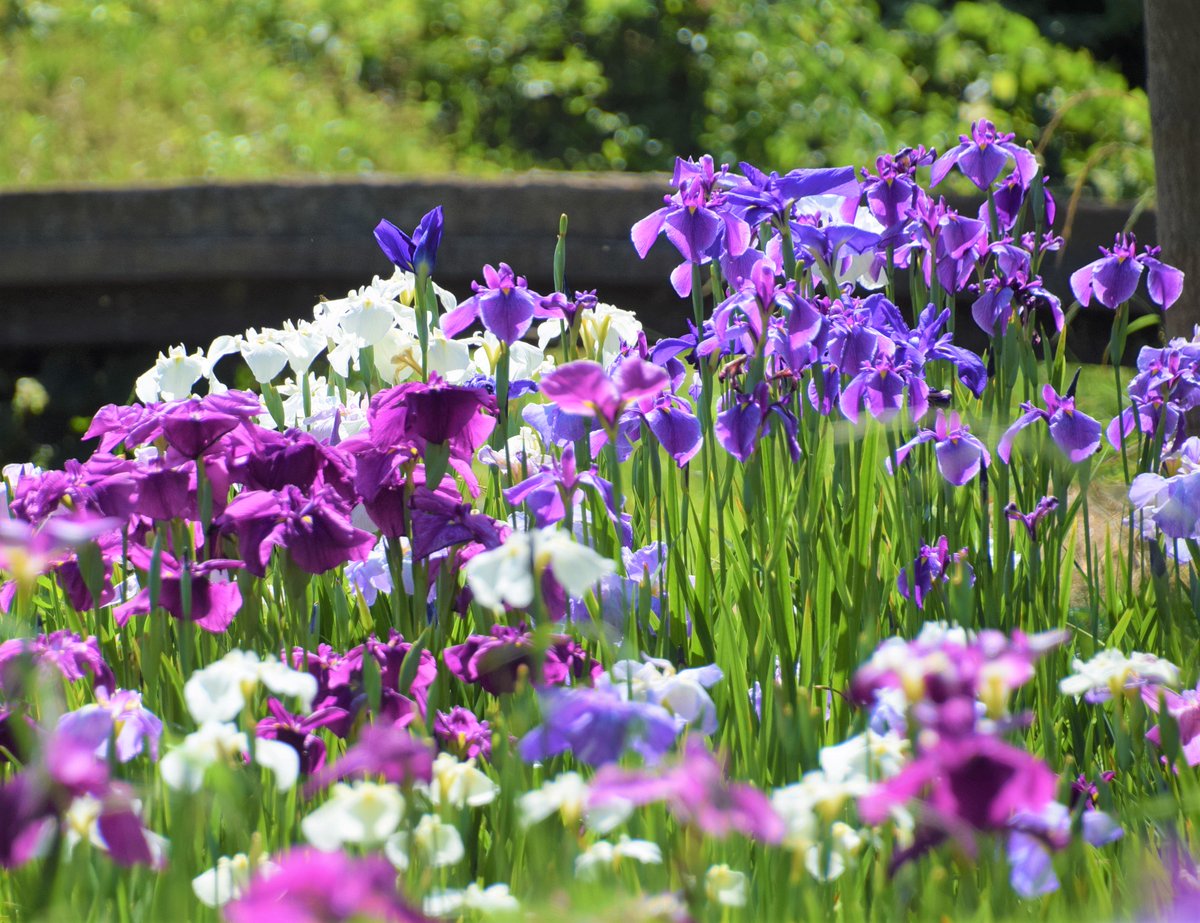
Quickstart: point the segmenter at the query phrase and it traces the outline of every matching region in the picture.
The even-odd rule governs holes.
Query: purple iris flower
[[[490,760],[492,742],[489,722],[480,719],[471,711],[461,706],[455,706],[448,712],[439,711],[435,714],[433,730],[436,737],[445,748],[462,760],[479,757],[485,760]]]
[[[885,227],[887,236],[893,233],[907,220],[909,211],[925,193],[915,181],[915,173],[918,168],[931,164],[936,156],[935,151],[927,151],[922,145],[914,149],[904,148],[894,155],[882,155],[876,159],[876,175],[871,175],[865,167],[862,172],[862,181],[867,205],[873,216]]]
[[[574,640],[564,635],[551,635],[545,653],[539,658],[534,636],[522,626],[512,627],[494,624],[489,635],[471,635],[464,643],[445,648],[442,659],[449,671],[464,682],[478,685],[495,696],[513,692],[522,676],[529,675],[537,687],[583,683],[591,684],[602,670],[601,665],[587,654]]]
[[[740,461],[745,462],[756,449],[760,440],[771,433],[772,417],[779,421],[788,442],[789,452],[793,460],[799,460],[800,447],[796,437],[798,423],[794,415],[785,402],[771,399],[769,384],[765,381],[759,383],[752,394],[748,395],[740,392],[731,392],[723,399],[722,408],[717,415],[714,427],[714,434],[723,448]]]
[[[108,518],[126,520],[136,508],[139,474],[137,463],[98,451],[83,463],[69,459],[61,471],[48,470],[36,475],[22,477],[17,483],[10,506],[14,518],[38,525],[54,514],[63,515],[66,522]]]
[[[372,634],[364,644],[347,652],[347,659],[353,664],[358,657],[359,665],[364,656],[373,657],[379,665],[382,685],[386,688],[412,695],[421,706],[423,712],[429,689],[437,679],[436,660],[430,651],[422,650],[419,655],[417,667],[408,689],[399,689],[400,675],[403,663],[412,649],[412,643],[405,640],[403,636],[394,629],[389,629],[388,639],[384,642]]]
[[[541,296],[530,290],[524,277],[518,277],[506,263],[501,263],[498,269],[486,264],[483,270],[485,284],[471,283],[476,294],[442,317],[441,328],[446,337],[453,337],[465,330],[476,320],[481,320],[485,328],[503,342],[512,344],[524,336],[535,317],[552,317],[551,309],[543,307]]]
[[[95,740],[95,754],[102,759],[107,757],[110,738],[116,733],[115,748],[117,762],[126,763],[146,751],[156,762],[163,728],[161,720],[144,706],[140,692],[120,689],[110,696],[100,688],[97,692],[97,704],[89,705],[63,715],[59,718],[59,729],[78,739]],[[107,723],[102,716],[107,716]]]
[[[1180,747],[1188,766],[1200,766],[1200,688],[1185,690],[1179,693],[1157,686],[1144,686],[1142,690],[1143,702],[1157,714],[1160,708],[1160,695],[1164,697],[1168,713],[1177,725]],[[1146,737],[1157,747],[1162,748],[1161,725],[1156,725],[1147,732]]]
[[[1040,310],[1049,310],[1058,331],[1062,329],[1064,321],[1060,300],[1045,288],[1040,277],[1029,278],[1026,271],[1018,270],[1010,275],[992,275],[984,283],[979,296],[972,306],[972,316],[979,327],[991,336],[1003,336],[1014,314],[1023,320],[1033,316]]]
[[[664,391],[657,396],[650,408],[641,413],[645,422],[660,444],[682,469],[700,450],[703,438],[699,421],[685,400],[673,394]]]
[[[277,546],[286,549],[292,561],[302,570],[311,574],[321,574],[350,560],[366,560],[375,543],[375,536],[353,526],[348,513],[331,487],[321,487],[311,496],[305,496],[297,487],[290,485],[279,491],[246,491],[238,495],[214,524],[222,532],[236,534],[245,568],[256,576],[263,577],[273,548]]]
[[[891,810],[918,800],[927,835],[917,837],[917,845],[892,857],[894,867],[949,836],[973,854],[977,832],[1006,832],[1014,816],[1023,813],[1040,814],[1053,801],[1059,779],[1042,761],[989,735],[973,734],[963,738],[942,737],[896,775],[875,785],[872,791],[858,800],[860,817],[870,825],[885,822]]]
[[[244,415],[213,407],[208,399],[196,400],[189,399],[172,403],[166,407],[158,421],[163,436],[169,445],[185,458],[195,459],[203,455],[225,435],[248,422]]]
[[[969,550],[965,547],[954,553],[950,553],[947,536],[942,535],[933,546],[923,544],[911,567],[903,569],[897,579],[898,589],[902,596],[913,599],[918,608],[922,607],[935,582],[948,583],[952,580],[957,569],[954,565],[961,565],[969,584],[974,584],[974,571],[965,561]]]
[[[585,487],[601,500],[623,543],[628,544],[632,539],[631,526],[624,520],[612,483],[600,477],[598,470],[595,466],[581,473],[576,466],[574,446],[568,445],[562,449],[562,459],[556,459],[519,483],[503,491],[505,500],[515,508],[526,502],[538,529],[561,522],[566,516],[568,505],[573,510],[583,498]]]
[[[498,409],[495,397],[484,389],[449,385],[433,374],[429,383],[416,382],[403,384],[379,393],[372,398],[368,411],[368,430],[366,438],[380,453],[411,446],[422,458],[430,444],[448,446],[451,466],[471,482],[470,463],[476,451],[488,438],[495,426]],[[356,451],[360,442],[348,440],[340,446],[348,451]]]
[[[883,338],[896,345],[896,356],[911,363],[914,369],[923,370],[926,362],[940,360],[952,363],[959,379],[977,398],[982,395],[988,379],[986,367],[979,356],[969,350],[953,345],[951,334],[946,329],[950,316],[948,307],[940,310],[933,304],[928,304],[918,317],[914,328],[910,328],[897,307],[880,293],[865,298],[861,307],[868,312],[870,322]]]
[[[912,447],[934,440],[939,470],[949,483],[960,487],[978,475],[981,468],[990,465],[990,456],[986,448],[961,421],[957,411],[952,411],[948,417],[944,411],[938,410],[934,430],[919,429],[916,436],[898,448],[895,457],[895,466],[902,465]],[[887,463],[890,472],[894,468],[890,458]]]
[[[431,275],[435,268],[437,252],[443,234],[443,211],[441,206],[437,206],[423,216],[411,237],[386,219],[380,221],[374,232],[377,242],[390,261],[400,269],[419,274]]]
[[[664,198],[665,206],[637,222],[632,228],[631,238],[639,257],[644,258],[659,235],[663,232],[689,264],[701,264],[710,258],[709,252],[724,231],[728,251],[734,256],[740,255],[749,245],[751,233],[749,225],[725,204],[723,195],[716,185],[716,174],[711,156],[705,155],[698,164],[690,164],[677,157],[674,180],[678,192]]]
[[[785,831],[785,825],[762,792],[750,785],[727,781],[724,769],[713,754],[699,740],[690,739],[680,761],[665,769],[652,773],[623,769],[611,764],[601,768],[592,781],[589,804],[596,806],[622,801],[636,805],[665,802],[671,811],[682,823],[693,825],[703,833],[718,838],[723,838],[734,832],[768,843],[780,843]]]
[[[1058,508],[1059,502],[1057,498],[1052,496],[1043,496],[1037,503],[1034,509],[1029,513],[1023,513],[1017,507],[1015,501],[1009,503],[1005,508],[1006,517],[1011,520],[1020,521],[1025,528],[1031,541],[1037,541],[1037,531],[1038,523],[1050,513]]]
[[[377,776],[397,785],[408,785],[417,781],[429,782],[432,778],[433,752],[427,744],[402,727],[386,723],[369,723],[362,727],[358,739],[337,761],[314,774],[308,790],[313,791],[341,780]]]
[[[1181,295],[1185,275],[1181,271],[1162,262],[1157,257],[1161,250],[1155,246],[1138,253],[1136,238],[1132,235],[1120,234],[1111,249],[1100,247],[1103,257],[1074,272],[1070,279],[1071,288],[1081,305],[1088,306],[1093,295],[1103,306],[1113,309],[1132,298],[1144,269],[1148,271],[1148,290],[1151,300],[1165,309],[1170,308]]]
[[[853,167],[810,169],[795,169],[782,176],[775,172],[768,174],[748,163],[742,161],[739,165],[744,177],[728,176],[729,187],[725,195],[727,203],[753,228],[769,221],[781,226],[798,200],[813,196],[828,196],[851,197],[857,202],[860,191]]]
[[[433,491],[425,487],[418,487],[413,492],[410,502],[410,513],[412,533],[412,556],[415,561],[423,560],[440,551],[453,545],[476,542],[488,549],[498,547],[504,540],[509,528],[484,514],[474,512],[470,504],[462,503],[458,495],[451,496],[441,491]]]
[[[1166,348],[1143,347],[1137,358],[1138,372],[1127,387],[1131,406],[1126,407],[1110,423],[1106,431],[1109,442],[1116,448],[1137,428],[1146,435],[1157,433],[1161,419],[1164,435],[1164,451],[1177,451],[1187,437],[1185,413],[1200,405],[1200,345],[1181,341],[1173,341]]]
[[[261,872],[252,879],[244,894],[224,906],[223,913],[230,923],[347,923],[366,919],[398,923],[427,923],[427,917],[402,902],[396,890],[396,870],[381,856],[350,857],[343,852],[323,852],[313,848],[297,848],[275,858],[271,873]]]
[[[662,368],[633,355],[620,358],[613,366],[611,375],[598,363],[588,360],[582,360],[564,364],[544,376],[541,383],[542,393],[561,410],[571,414],[596,418],[607,431],[614,431],[623,411],[632,402],[656,395],[670,386],[669,374]]]
[[[226,630],[241,607],[243,599],[236,582],[225,572],[244,567],[242,561],[229,559],[211,559],[200,562],[192,561],[182,564],[174,557],[164,551],[159,557],[160,583],[157,605],[178,619],[191,621],[207,631],[218,633]],[[131,599],[113,609],[114,619],[119,626],[124,626],[130,618],[151,613],[150,589],[147,585]],[[130,546],[129,561],[147,575],[154,565],[151,551],[143,546]],[[185,592],[185,573],[187,588]]]
[[[271,697],[268,702],[269,717],[261,719],[255,729],[258,738],[282,741],[295,749],[300,759],[300,769],[303,774],[310,776],[317,773],[324,767],[327,753],[325,742],[314,732],[319,728],[344,721],[350,715],[345,709],[335,706],[327,706],[314,710],[311,714],[301,716],[290,713],[278,699]]]
[[[610,688],[581,688],[565,690],[551,690],[542,694],[543,724],[530,732],[520,741],[519,752],[526,762],[543,761],[569,750],[578,761],[594,766],[617,762],[627,751],[637,752],[649,765],[658,762],[672,747],[679,732],[674,718],[664,707],[647,702],[625,701]]]
[[[352,459],[344,449],[322,443],[306,432],[295,430],[280,433],[257,429],[252,440],[231,448],[228,455],[230,472],[234,479],[248,488],[256,490],[280,490],[291,484],[306,492],[323,484],[331,485],[344,500],[351,503],[354,499]]]
[[[18,695],[21,687],[19,671],[24,660],[38,667],[54,667],[70,682],[75,683],[90,674],[94,689],[110,693],[116,690],[115,678],[112,670],[102,656],[97,638],[91,635],[85,640],[70,630],[61,630],[48,634],[43,634],[31,639],[17,638],[0,643],[0,690],[10,695]]]
[[[988,190],[1008,162],[1013,162],[1013,172],[1023,187],[1028,188],[1038,170],[1038,163],[1032,152],[1013,143],[1014,134],[998,132],[991,121],[985,119],[972,123],[970,135],[960,135],[960,144],[943,154],[933,165],[931,173],[931,186],[937,186],[955,165],[979,189]]]
[[[929,389],[923,378],[909,361],[897,361],[895,354],[880,352],[872,362],[864,364],[859,372],[841,391],[839,405],[844,416],[853,423],[857,423],[861,409],[865,407],[876,420],[886,421],[895,417],[904,406],[906,392],[910,415],[915,422],[928,410]]]
[[[1065,396],[1060,396],[1050,384],[1045,385],[1043,389],[1044,410],[1028,402],[1021,403],[1022,414],[1002,436],[997,446],[997,454],[1007,464],[1010,460],[1012,442],[1019,431],[1040,420],[1048,423],[1052,439],[1073,463],[1077,463],[1095,453],[1100,446],[1101,426],[1095,419],[1075,409],[1074,381]]]
[[[993,200],[1001,227],[1005,229],[1012,229],[1016,223],[1023,205],[1030,191],[1030,187],[1023,183],[1018,172],[1014,171],[997,186],[993,195]],[[1043,185],[1040,190],[1043,197],[1043,212],[1045,224],[1049,226],[1053,225],[1056,213],[1056,203],[1048,188]],[[981,206],[979,216],[981,220],[990,220],[988,205],[985,201]]]

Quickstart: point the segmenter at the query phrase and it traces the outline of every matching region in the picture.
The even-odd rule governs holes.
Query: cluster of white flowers
[[[1140,687],[1152,684],[1177,685],[1179,681],[1179,668],[1171,662],[1151,654],[1136,652],[1126,655],[1115,649],[1105,649],[1088,661],[1077,659],[1072,660],[1072,674],[1060,680],[1060,690],[1064,695],[1085,696],[1094,701],[1130,694],[1138,694]]]
[[[217,763],[232,764],[253,752],[254,762],[273,771],[278,789],[284,791],[291,789],[299,775],[299,756],[293,747],[278,740],[256,739],[252,749],[246,733],[238,729],[233,722],[243,712],[260,684],[277,694],[298,698],[305,713],[309,711],[317,691],[316,679],[310,674],[294,670],[279,661],[262,661],[256,653],[233,650],[222,659],[192,674],[184,685],[184,701],[199,727],[165,755],[160,764],[160,774],[169,787],[195,792],[202,786],[207,769]]]
[[[589,547],[574,541],[568,533],[552,526],[528,532],[514,531],[501,546],[478,554],[469,561],[463,571],[476,602],[483,606],[499,611],[507,605],[517,608],[525,608],[531,605],[535,597],[536,583],[548,567],[565,591],[573,597],[580,597],[601,578],[615,571],[614,562],[601,556]]]

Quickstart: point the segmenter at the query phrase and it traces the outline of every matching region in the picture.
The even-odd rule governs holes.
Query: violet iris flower
[[[593,779],[589,804],[598,807],[621,801],[637,805],[664,802],[680,822],[696,826],[702,833],[721,839],[734,832],[768,843],[780,843],[785,831],[784,822],[773,809],[767,796],[751,785],[727,781],[723,768],[714,755],[699,740],[688,740],[686,751],[677,763],[655,773],[623,769],[613,765],[604,766]]]
[[[302,570],[311,574],[321,574],[350,560],[366,560],[375,543],[375,536],[353,526],[348,512],[330,487],[321,487],[311,496],[306,496],[295,486],[289,485],[280,491],[246,491],[236,497],[214,524],[220,531],[237,535],[241,554],[247,570],[256,576],[263,577],[274,546],[285,548],[293,562]]]
[[[960,487],[978,475],[982,467],[990,466],[990,456],[985,446],[970,433],[969,427],[962,423],[957,411],[952,411],[948,417],[944,411],[938,410],[934,430],[919,429],[916,436],[898,448],[895,457],[895,467],[903,464],[910,450],[918,444],[934,441],[939,470],[948,482]],[[887,459],[888,470],[893,471],[892,459]]]
[[[853,167],[806,169],[795,169],[782,176],[775,172],[767,174],[747,162],[740,162],[739,166],[745,178],[729,175],[729,188],[724,195],[729,207],[740,215],[752,228],[769,221],[779,226],[786,220],[797,200],[814,196],[834,196],[850,198],[857,202],[860,191]]]
[[[568,503],[573,510],[583,498],[583,488],[587,488],[601,500],[623,543],[628,544],[632,539],[631,527],[622,516],[612,483],[602,478],[595,466],[581,473],[577,469],[573,444],[563,448],[561,459],[556,459],[519,483],[503,491],[504,499],[515,508],[526,502],[538,529],[561,522],[566,516]]]
[[[224,906],[223,913],[230,923],[348,923],[366,919],[396,923],[428,923],[425,916],[402,902],[396,891],[396,870],[382,856],[351,857],[340,851],[326,852],[305,846],[275,857],[271,871],[260,870],[242,895]]]
[[[95,754],[102,759],[107,758],[110,738],[116,733],[115,752],[117,762],[126,763],[146,751],[153,760],[157,760],[163,727],[161,720],[144,706],[140,692],[129,690],[119,690],[110,696],[104,689],[97,689],[97,704],[85,706],[61,716],[58,723],[60,729],[77,739],[95,740]]]
[[[1010,462],[1012,441],[1020,431],[1038,421],[1045,421],[1049,426],[1051,437],[1072,463],[1077,463],[1095,453],[1100,448],[1101,430],[1100,422],[1075,409],[1074,381],[1065,396],[1060,396],[1050,384],[1044,385],[1042,394],[1046,409],[1037,408],[1030,402],[1021,403],[1022,414],[1002,436],[997,446],[997,454],[1006,464]]]
[[[476,320],[481,320],[485,328],[503,342],[510,345],[523,337],[528,330],[534,317],[560,316],[543,306],[542,297],[529,289],[524,277],[518,277],[507,263],[501,263],[498,270],[487,264],[483,270],[485,284],[471,283],[476,294],[442,317],[441,328],[446,337],[453,337],[465,330]]]
[[[1019,270],[1011,275],[994,275],[985,281],[979,296],[972,306],[972,316],[978,326],[991,336],[1003,336],[1014,313],[1023,320],[1035,315],[1040,310],[1048,310],[1052,316],[1056,329],[1061,331],[1064,321],[1060,300],[1045,288],[1040,277],[1029,278],[1027,272]]]
[[[863,364],[862,368],[842,390],[839,399],[839,405],[843,415],[853,423],[857,423],[863,407],[877,420],[886,421],[895,417],[904,406],[906,392],[909,412],[915,422],[928,410],[929,389],[923,377],[910,361],[898,361],[895,355],[880,351],[871,362]]]
[[[436,258],[443,231],[443,211],[440,204],[424,215],[414,231],[411,237],[386,219],[380,221],[374,232],[377,242],[390,261],[400,269],[419,274],[431,275],[436,265]]]
[[[656,395],[670,386],[669,374],[658,366],[631,355],[618,360],[612,368],[611,375],[598,363],[588,360],[579,360],[562,365],[542,377],[541,392],[561,410],[567,413],[596,418],[608,433],[613,432],[624,409],[632,402]]]
[[[960,144],[943,154],[933,165],[931,173],[931,187],[938,185],[955,165],[979,189],[986,190],[991,186],[1007,163],[1013,162],[1013,172],[1023,187],[1028,188],[1038,170],[1038,163],[1032,152],[1013,143],[1014,134],[998,132],[991,121],[984,119],[972,123],[970,135],[960,135]]]
[[[716,185],[716,176],[712,157],[706,154],[698,164],[690,164],[677,157],[674,177],[677,193],[664,197],[665,206],[637,222],[631,230],[631,238],[639,257],[644,258],[659,235],[663,232],[689,264],[700,264],[707,261],[710,251],[723,231],[731,256],[739,256],[749,245],[751,233],[749,225],[730,208],[724,206],[724,197]]]
[[[745,462],[756,449],[760,439],[770,434],[772,417],[778,420],[783,429],[793,462],[800,458],[800,447],[796,437],[798,423],[794,415],[785,402],[771,399],[769,386],[765,381],[759,383],[752,394],[748,395],[738,392],[730,392],[722,402],[722,408],[717,415],[714,427],[714,434],[722,446],[739,461]]]
[[[461,706],[455,706],[448,712],[439,711],[435,714],[433,730],[436,737],[443,747],[462,760],[478,757],[488,761],[491,756],[491,731],[489,722],[480,719],[471,711]]]
[[[1162,262],[1157,257],[1161,250],[1155,246],[1138,253],[1136,238],[1132,235],[1117,235],[1112,248],[1099,248],[1104,256],[1074,272],[1070,279],[1071,288],[1081,305],[1088,306],[1093,295],[1105,307],[1115,309],[1134,295],[1143,270],[1148,270],[1148,292],[1152,301],[1165,309],[1170,308],[1181,295],[1185,275],[1181,271]]]
[[[933,546],[923,544],[917,557],[911,566],[902,570],[897,580],[897,587],[902,596],[912,599],[918,608],[923,608],[924,599],[931,592],[934,582],[948,583],[952,580],[957,569],[954,565],[961,565],[969,584],[974,585],[974,569],[965,562],[968,552],[966,547],[950,554],[947,536],[942,535]]]
[[[432,491],[425,487],[419,487],[413,492],[410,502],[410,514],[412,533],[412,556],[414,561],[421,561],[440,551],[453,545],[477,542],[487,550],[501,545],[509,530],[507,526],[484,514],[474,512],[470,504],[462,503],[457,495],[451,496],[441,491]]]
[[[1031,541],[1037,541],[1037,531],[1038,523],[1050,513],[1058,508],[1059,502],[1057,498],[1052,496],[1043,496],[1037,503],[1033,511],[1029,513],[1022,513],[1017,507],[1015,501],[1009,503],[1005,508],[1005,516],[1011,520],[1020,521],[1025,528]]]
[[[686,401],[673,394],[662,392],[655,398],[652,406],[641,414],[647,425],[665,451],[673,458],[679,467],[684,467],[700,450],[703,438],[699,421]]]
[[[543,761],[569,750],[578,761],[594,766],[616,763],[628,749],[637,752],[649,765],[658,762],[672,747],[679,732],[672,714],[660,705],[637,701],[624,701],[612,688],[580,688],[564,690],[549,690],[541,696],[543,723],[523,737],[519,745],[520,756],[527,762]]]

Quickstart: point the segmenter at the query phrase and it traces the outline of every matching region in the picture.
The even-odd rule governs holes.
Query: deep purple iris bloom
[[[513,692],[521,676],[528,674],[537,687],[593,682],[602,670],[601,665],[590,657],[573,639],[563,635],[551,636],[543,656],[539,658],[533,635],[520,626],[516,628],[495,624],[488,635],[471,635],[464,643],[446,648],[442,655],[444,663],[451,673],[466,683],[477,684],[495,696]]]
[[[410,513],[412,533],[412,556],[415,561],[424,560],[437,552],[454,545],[476,542],[488,549],[498,547],[503,542],[509,528],[484,514],[474,512],[470,504],[462,503],[457,495],[451,496],[441,491],[432,491],[425,487],[419,487],[413,492],[410,502]]]
[[[543,724],[530,732],[520,741],[519,752],[526,762],[544,761],[569,749],[578,761],[595,767],[616,762],[629,750],[636,752],[649,764],[657,763],[672,747],[679,731],[673,716],[664,707],[647,702],[625,701],[611,688],[581,688],[564,690],[550,690],[542,694]]]
[[[946,152],[934,163],[931,173],[931,186],[937,186],[955,165],[978,189],[985,190],[992,185],[1008,162],[1013,162],[1013,171],[1023,187],[1028,188],[1038,170],[1038,163],[1032,152],[1013,143],[1014,134],[998,132],[991,121],[985,119],[972,123],[970,135],[960,135],[960,144]]]
[[[953,579],[956,568],[951,565],[961,565],[969,584],[974,584],[974,571],[965,561],[969,550],[965,547],[954,553],[950,553],[947,536],[942,535],[934,545],[922,545],[919,553],[910,568],[903,569],[897,579],[897,585],[901,595],[914,601],[918,608],[923,608],[924,599],[932,589],[934,582],[948,583]]]
[[[723,768],[716,758],[699,740],[691,739],[680,761],[657,773],[628,770],[612,765],[605,766],[596,774],[591,786],[590,804],[600,806],[617,800],[637,805],[664,802],[682,823],[694,825],[703,833],[721,839],[734,832],[768,843],[781,842],[786,826],[762,792],[750,785],[727,781]]]
[[[956,410],[948,415],[940,409],[937,414],[934,430],[919,429],[916,436],[898,448],[895,457],[895,467],[903,464],[910,450],[918,444],[934,441],[939,470],[949,483],[960,487],[978,475],[981,468],[990,465],[990,456],[984,444],[970,433],[969,427],[962,423]],[[893,470],[892,460],[888,459],[887,464],[889,471]]]
[[[178,619],[190,621],[210,632],[219,633],[226,630],[241,607],[243,599],[237,584],[226,572],[244,567],[242,561],[229,559],[212,559],[200,562],[192,561],[183,564],[165,551],[160,554],[160,583],[157,605]],[[131,617],[149,614],[151,610],[150,589],[147,585],[135,596],[113,610],[114,621],[122,628]],[[130,546],[128,559],[141,571],[148,574],[153,565],[151,551],[143,546]],[[185,591],[185,573],[188,587]]]
[[[415,229],[411,237],[386,219],[380,221],[374,232],[377,242],[390,261],[400,269],[419,274],[431,275],[435,267],[437,253],[443,233],[443,211],[440,204],[425,214]]]
[[[1110,422],[1105,434],[1113,447],[1119,449],[1122,441],[1136,429],[1147,435],[1157,433],[1161,419],[1164,436],[1164,451],[1171,452],[1179,449],[1187,435],[1185,413],[1200,405],[1200,345],[1173,340],[1168,346],[1160,349],[1143,347],[1137,358],[1138,372],[1130,382],[1127,389],[1131,404]]]
[[[490,759],[492,742],[489,722],[480,719],[471,711],[461,706],[455,706],[448,712],[439,711],[435,714],[433,730],[436,737],[443,747],[461,759],[477,758]]]
[[[978,297],[972,306],[972,316],[979,327],[991,336],[1003,336],[1014,314],[1022,320],[1035,316],[1040,311],[1049,311],[1057,330],[1062,330],[1064,319],[1060,300],[1045,288],[1040,277],[1029,278],[1028,269],[1016,268],[1010,273],[1004,270],[1002,275],[993,275],[985,281]]]
[[[1005,509],[1006,517],[1011,520],[1020,521],[1025,528],[1031,541],[1037,541],[1037,529],[1039,522],[1053,511],[1057,509],[1059,505],[1058,498],[1051,496],[1043,496],[1037,503],[1034,509],[1029,513],[1023,513],[1017,507],[1015,501],[1009,503]]]
[[[844,416],[852,422],[857,424],[861,410],[865,407],[876,420],[886,421],[895,417],[904,406],[906,392],[910,415],[915,422],[928,410],[929,389],[923,378],[909,361],[897,361],[896,357],[880,351],[872,362],[864,364],[859,372],[841,391],[839,405]]]
[[[401,901],[396,891],[396,870],[378,854],[354,859],[341,851],[329,853],[310,848],[299,848],[274,858],[275,867],[269,874],[261,872],[253,878],[244,894],[223,907],[223,913],[230,923],[350,923],[357,920],[376,920],[391,923],[427,923],[426,917]]]
[[[278,740],[291,746],[299,756],[301,773],[310,776],[320,771],[325,764],[327,750],[324,740],[314,732],[319,728],[344,721],[348,716],[347,710],[334,706],[328,706],[315,710],[310,715],[297,715],[290,713],[278,699],[271,697],[268,702],[269,716],[260,720],[256,728],[256,736],[263,739]]]
[[[1073,463],[1077,463],[1095,453],[1100,446],[1101,427],[1098,421],[1075,409],[1074,382],[1065,396],[1060,396],[1050,384],[1045,385],[1043,391],[1044,409],[1038,408],[1028,402],[1021,403],[1022,414],[1002,436],[997,446],[997,454],[1007,464],[1010,460],[1012,442],[1019,431],[1040,420],[1045,421],[1049,426],[1052,439]]]
[[[893,233],[908,217],[909,211],[925,193],[915,181],[915,173],[918,168],[932,163],[936,155],[935,151],[926,151],[922,145],[914,149],[904,148],[895,155],[882,155],[876,159],[876,175],[871,175],[865,167],[862,172],[863,189],[868,207],[872,214],[886,229],[885,234]]]
[[[1026,752],[985,734],[973,734],[963,738],[943,738],[923,752],[896,775],[877,784],[872,791],[858,800],[860,817],[871,825],[884,822],[893,808],[903,807],[915,800],[921,803],[920,817],[931,835],[917,838],[918,847],[893,856],[893,867],[950,836],[974,854],[976,833],[1005,831],[1016,814],[1024,812],[1039,814],[1053,801],[1059,779],[1045,764]]]
[[[675,461],[679,467],[684,467],[700,450],[703,438],[699,421],[686,401],[675,395],[664,391],[657,396],[649,409],[640,412],[647,425],[662,447]]]
[[[632,402],[656,395],[670,386],[669,374],[662,368],[633,355],[617,360],[610,375],[599,363],[588,360],[581,360],[562,365],[543,377],[541,383],[542,393],[561,410],[571,414],[596,418],[608,432],[614,430],[623,411]]]
[[[512,344],[524,336],[535,317],[559,316],[543,305],[541,296],[530,290],[524,277],[517,277],[507,263],[501,263],[498,270],[487,264],[483,270],[485,284],[471,283],[475,295],[442,317],[441,328],[446,337],[453,337],[465,330],[476,320],[481,320],[485,328],[504,343]]]
[[[1072,274],[1070,281],[1071,288],[1081,305],[1088,306],[1093,295],[1103,306],[1114,309],[1132,298],[1144,269],[1148,271],[1148,292],[1152,301],[1165,309],[1170,308],[1181,295],[1185,275],[1181,271],[1158,260],[1159,248],[1151,247],[1138,254],[1136,238],[1132,235],[1120,234],[1111,249],[1100,247],[1103,257],[1081,268]]]
[[[353,526],[348,513],[331,487],[321,487],[311,496],[305,496],[297,487],[289,485],[280,491],[246,491],[236,497],[215,524],[219,530],[237,535],[241,554],[247,570],[258,577],[264,576],[274,546],[285,548],[293,562],[302,570],[311,574],[321,574],[350,560],[365,560],[374,546],[376,537]]]

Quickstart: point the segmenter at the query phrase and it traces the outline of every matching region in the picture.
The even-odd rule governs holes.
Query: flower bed
[[[535,293],[509,265],[488,266],[464,302],[434,283],[444,220],[434,208],[410,235],[384,220],[375,235],[397,273],[315,308],[312,319],[216,339],[206,351],[173,346],[136,383],[137,404],[104,407],[90,424],[95,454],[60,471],[6,468],[8,517],[1,523],[0,777],[0,899],[22,918],[298,920],[544,917],[659,919],[1072,919],[1194,909],[1189,813],[1196,803],[1195,580],[1200,442],[1187,436],[1200,344],[1146,348],[1110,422],[1090,416],[1100,383],[1068,362],[1070,319],[1092,300],[1115,312],[1110,357],[1122,355],[1135,297],[1170,308],[1183,276],[1128,237],[1071,276],[1071,305],[1041,284],[1039,265],[1060,247],[1036,157],[983,121],[946,154],[907,149],[860,172],[848,167],[771,174],[679,160],[666,204],[633,226],[630,242],[642,257],[664,236],[682,258],[670,281],[695,314],[691,334],[650,344],[633,314],[566,286],[567,218],[554,253],[554,293]],[[990,342],[982,357],[955,344],[951,305],[962,295]],[[982,191],[977,215],[950,210],[935,189],[954,170]],[[1096,514],[1088,501],[1113,482],[1130,491],[1125,521]],[[227,390],[220,378],[242,362],[260,390]],[[913,304],[892,301],[904,275]]]

